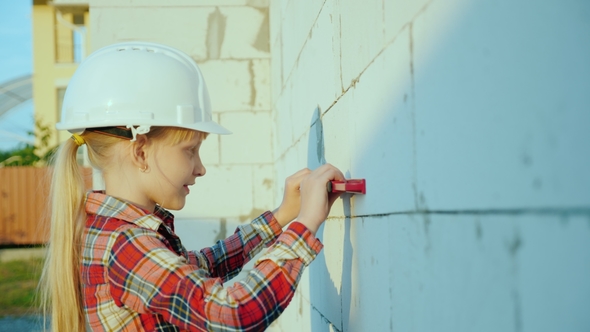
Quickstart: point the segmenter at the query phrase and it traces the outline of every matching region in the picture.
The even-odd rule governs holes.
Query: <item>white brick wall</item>
[[[233,135],[221,136],[221,157],[222,163],[235,164],[269,163],[272,161],[270,152],[272,149],[272,143],[270,138],[271,116],[270,112],[229,112],[220,114],[220,120],[222,125],[228,128],[236,128]]]
[[[216,119],[235,133],[231,136],[210,136],[201,150],[208,174],[197,182],[184,211],[176,214],[183,218],[210,218],[203,229],[215,236],[220,217],[238,223],[276,206],[282,196],[285,177],[306,166],[318,166],[318,156],[342,169],[349,177],[367,178],[367,196],[346,197],[336,202],[324,227],[317,233],[326,248],[305,273],[293,301],[269,331],[408,331],[589,330],[590,323],[583,310],[589,306],[589,260],[590,176],[588,90],[590,47],[584,40],[589,5],[581,1],[516,3],[506,0],[493,2],[372,0],[367,1],[255,0],[212,1],[174,0],[96,0],[91,2],[91,33],[94,48],[120,40],[139,39],[166,43],[188,52],[199,63],[210,89]],[[321,136],[312,122],[319,112],[323,131]],[[263,38],[270,37],[270,52]]]
[[[588,21],[577,13],[590,10],[588,3],[545,1],[534,3],[445,1],[281,1],[271,2],[271,84],[277,178],[284,178],[298,165],[318,166],[318,140],[323,140],[325,160],[341,168],[350,177],[367,178],[367,195],[337,201],[327,222],[318,233],[326,248],[311,266],[292,305],[277,322],[278,330],[331,331],[411,331],[588,330],[590,322],[580,308],[589,306],[590,287],[575,275],[590,278],[589,264],[578,265],[589,260],[590,229],[585,224],[590,217],[590,173],[585,165],[590,164],[589,99],[590,44],[583,42]],[[309,128],[316,109],[322,112],[323,137],[317,138],[316,127]]]
[[[92,37],[92,49],[95,50],[106,45],[125,40],[140,40],[163,43],[182,50],[198,61],[207,60],[207,24],[209,15],[214,11],[214,7],[189,7],[131,6],[126,7],[120,6],[115,7],[99,2],[91,2],[90,21],[90,30]]]
[[[220,9],[221,14],[226,17],[226,33],[221,50],[221,58],[243,58],[247,59],[258,58],[268,58],[269,54],[268,50],[262,50],[256,47],[256,42],[262,25],[267,14],[266,8],[262,9],[251,7],[229,7]],[[264,42],[268,45],[268,39]]]
[[[237,111],[252,110],[254,105],[252,102],[252,77],[250,71],[251,62],[246,60],[213,60],[199,64],[202,70],[209,88],[212,102],[216,111],[220,112],[229,111]]]

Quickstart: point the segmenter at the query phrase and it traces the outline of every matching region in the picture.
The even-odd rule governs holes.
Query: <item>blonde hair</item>
[[[50,236],[44,265],[39,286],[39,290],[44,327],[48,325],[47,318],[51,314],[51,331],[85,331],[85,320],[81,287],[80,264],[86,215],[84,207],[85,189],[83,178],[77,160],[78,145],[70,139],[62,143],[53,160],[53,169],[49,196]],[[109,167],[113,161],[114,153],[113,145],[124,141],[123,139],[85,130],[80,136],[84,139],[88,148],[88,156],[92,166],[101,171]],[[183,141],[192,139],[196,135],[203,139],[207,137],[207,133],[177,127],[153,127],[146,136],[151,141],[173,145]]]

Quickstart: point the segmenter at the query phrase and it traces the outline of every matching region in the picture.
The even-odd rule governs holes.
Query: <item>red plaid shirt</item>
[[[267,212],[246,225],[240,226],[233,235],[211,247],[198,252],[186,251],[173,231],[173,215],[164,209],[159,209],[153,214],[113,197],[96,192],[88,194],[85,205],[87,214],[81,271],[85,313],[90,327],[96,331],[262,331],[274,321],[290,302],[304,268],[312,261],[322,248],[322,244],[301,223],[293,222],[284,233],[272,214]],[[223,282],[238,274],[242,267],[264,247],[273,245],[244,280],[231,287],[223,288]]]

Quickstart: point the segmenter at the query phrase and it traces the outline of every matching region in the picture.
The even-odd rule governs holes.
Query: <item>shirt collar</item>
[[[162,223],[173,230],[173,224],[174,218],[173,214],[157,205],[154,213],[152,213],[115,197],[107,195],[102,191],[92,191],[87,193],[85,203],[85,209],[87,214],[92,214],[115,218],[136,224],[141,227],[151,229],[157,231]]]

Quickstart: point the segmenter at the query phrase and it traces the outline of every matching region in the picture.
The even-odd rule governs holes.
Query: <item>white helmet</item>
[[[87,128],[126,126],[132,129],[134,133],[148,133],[151,126],[170,126],[191,129],[214,134],[228,134],[232,133],[212,120],[209,94],[203,77],[196,63],[186,54],[176,49],[159,44],[143,42],[124,42],[102,48],[93,53],[84,60],[74,74],[66,90],[61,111],[61,121],[55,125],[57,129],[73,132],[80,132]]]

